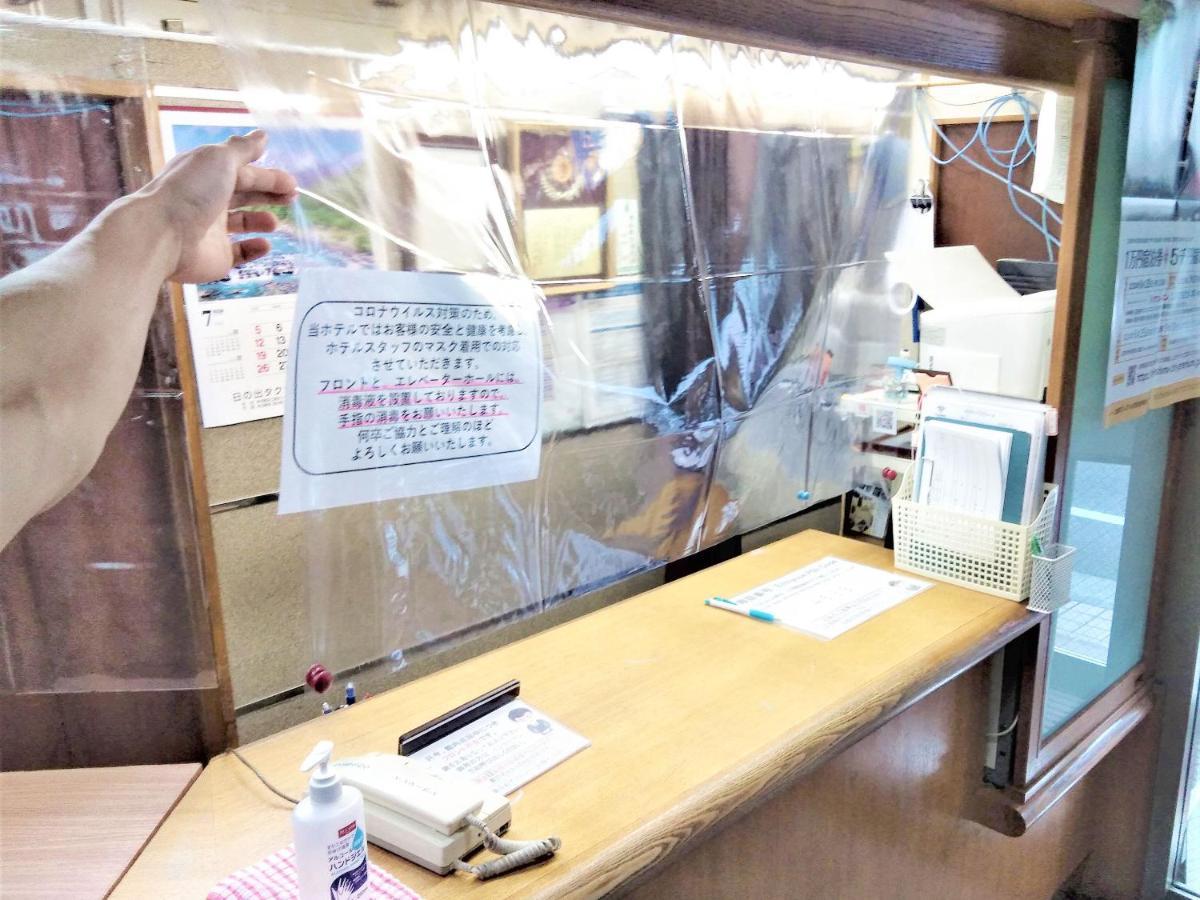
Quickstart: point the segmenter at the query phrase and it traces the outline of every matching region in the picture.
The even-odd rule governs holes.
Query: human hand
[[[267,135],[260,129],[243,136],[234,136],[220,144],[205,145],[177,156],[142,191],[161,205],[162,213],[178,240],[179,253],[169,279],[187,283],[201,283],[221,278],[234,266],[266,255],[271,243],[261,236],[231,242],[229,234],[274,231],[279,223],[274,213],[241,209],[248,205],[289,203],[296,194],[296,180],[284,171],[251,165],[266,151]]]

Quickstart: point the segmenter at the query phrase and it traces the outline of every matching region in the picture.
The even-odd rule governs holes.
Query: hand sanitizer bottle
[[[318,743],[300,767],[302,772],[317,768],[310,781],[308,794],[296,806],[292,818],[300,900],[366,900],[369,891],[365,825],[362,795],[356,787],[342,785],[340,776],[328,768],[333,744],[326,740]]]

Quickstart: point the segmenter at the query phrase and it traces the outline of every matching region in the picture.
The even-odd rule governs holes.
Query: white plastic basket
[[[1051,545],[1058,494],[1057,486],[1047,484],[1042,506],[1034,521],[1026,525],[1017,525],[913,502],[913,466],[905,474],[898,492],[892,501],[896,567],[1019,602],[1029,598],[1035,536],[1039,548]]]

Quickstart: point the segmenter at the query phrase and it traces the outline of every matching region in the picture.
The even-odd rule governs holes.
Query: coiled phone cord
[[[484,839],[484,846],[490,851],[502,855],[478,866],[456,859],[455,868],[473,875],[480,880],[485,880],[531,864],[553,855],[561,848],[561,841],[556,836],[534,841],[519,841],[503,838],[495,834],[483,820],[472,814],[465,818],[469,825],[480,830]],[[278,789],[252,764],[236,749],[231,748],[230,752],[258,778],[266,788],[289,803],[296,804],[297,800]]]
[[[519,841],[503,838],[495,834],[483,820],[472,814],[465,818],[469,825],[480,830],[484,839],[484,845],[488,850],[502,855],[479,865],[469,864],[460,859],[455,862],[456,869],[473,875],[480,880],[485,880],[531,864],[553,855],[561,848],[561,840],[556,837],[549,837],[541,840],[527,841]]]

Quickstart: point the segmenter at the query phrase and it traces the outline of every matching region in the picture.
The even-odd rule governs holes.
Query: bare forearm
[[[143,190],[108,207],[83,234],[43,260],[0,282],[0,547],[4,546],[31,517],[54,503],[78,483],[92,467],[128,399],[139,368],[148,325],[163,280],[201,283],[221,277],[235,264],[263,256],[270,243],[260,235],[231,241],[230,234],[273,231],[278,223],[273,214],[246,206],[289,203],[295,196],[296,181],[284,171],[252,165],[266,151],[267,135],[257,131],[180,154]]]
[[[0,282],[0,509],[0,547],[30,518],[65,495],[90,469],[127,402],[138,372],[148,326],[162,284],[172,271],[179,252],[178,240],[161,205],[155,198],[136,194],[111,206],[79,236],[46,258]]]

